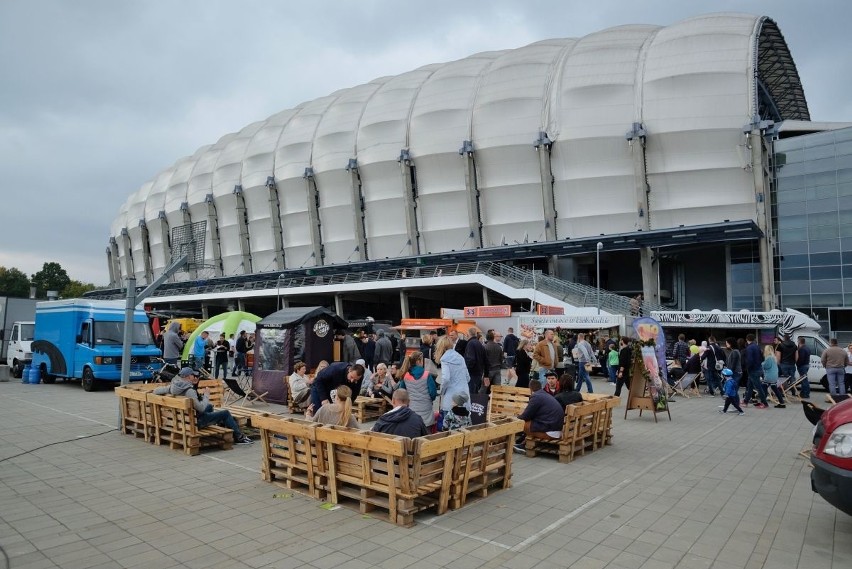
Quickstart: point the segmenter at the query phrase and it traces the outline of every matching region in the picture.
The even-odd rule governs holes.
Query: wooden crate
[[[530,396],[530,390],[527,388],[522,388],[500,385],[491,387],[489,405],[486,420],[490,422],[501,417],[517,417],[527,406]]]
[[[564,423],[560,438],[554,439],[542,434],[528,434],[525,441],[525,451],[527,457],[534,457],[539,452],[557,454],[559,462],[571,462],[576,456],[603,446],[606,432],[606,424],[604,420],[607,410],[607,399],[599,398],[593,401],[586,401],[566,406]]]
[[[462,447],[458,450],[453,468],[451,506],[454,510],[464,506],[469,495],[473,494],[480,497],[487,496],[490,488],[497,485],[499,490],[511,487],[511,468],[515,436],[524,430],[524,422],[518,419],[506,417],[482,424],[463,428],[464,441]]]
[[[358,396],[355,401],[355,405],[356,419],[360,424],[377,419],[389,409],[389,405],[385,398],[377,398],[362,396]]]
[[[323,445],[317,441],[316,434],[318,423],[301,419],[264,414],[253,417],[253,424],[260,432],[262,451],[262,478],[321,500],[326,499],[327,481],[325,450]]]

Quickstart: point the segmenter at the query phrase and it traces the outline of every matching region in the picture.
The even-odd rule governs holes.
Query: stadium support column
[[[554,187],[554,179],[551,167],[551,160],[552,142],[545,131],[540,131],[537,139],[533,144],[539,160],[544,223],[544,241],[556,241],[557,237],[556,224],[557,212],[555,206]],[[558,259],[555,255],[548,258],[548,273],[556,277],[560,277]]]
[[[153,282],[153,273],[151,261],[151,255],[149,237],[147,225],[143,218],[139,220],[140,236],[142,248],[143,263],[146,283],[150,283]]]
[[[489,289],[486,287],[482,287],[482,300],[483,306],[490,306]]]
[[[469,140],[464,140],[459,152],[464,161],[465,183],[468,199],[468,214],[471,233],[472,248],[482,248],[482,230],[481,213],[479,199],[480,194],[478,188],[473,142]]]
[[[305,180],[308,199],[308,211],[311,236],[311,240],[313,248],[312,254],[315,259],[315,265],[319,266],[324,264],[324,249],[322,244],[321,229],[321,223],[319,213],[320,198],[315,179],[313,167],[306,167],[303,176]]]
[[[417,227],[416,212],[417,191],[416,170],[408,148],[402,148],[398,160],[400,165],[404,187],[405,205],[405,217],[408,240],[407,244],[408,248],[407,255],[416,255],[420,253],[419,232]]]
[[[243,269],[243,274],[249,274],[253,273],[250,247],[246,206],[243,194],[243,189],[241,185],[235,185],[233,192],[235,199],[236,214],[239,231],[239,238],[241,254],[241,265]]]
[[[409,318],[409,305],[408,292],[405,290],[400,290],[399,293],[400,300],[401,318]]]
[[[109,279],[109,283],[110,287],[114,287],[117,282],[114,270],[114,265],[111,247],[108,246],[105,251],[106,253],[108,268]],[[109,239],[112,243],[113,238]]]
[[[354,229],[354,234],[356,242],[357,261],[364,261],[368,259],[365,229],[365,209],[360,176],[357,159],[351,157],[348,161],[346,169],[350,176],[350,187],[352,204],[354,213],[353,217]]]
[[[339,317],[344,318],[343,300],[343,296],[340,292],[334,295],[335,311]]]
[[[214,263],[215,276],[223,276],[223,266],[221,256],[221,247],[215,203],[213,193],[206,195],[205,201],[207,205],[207,226],[210,232],[211,238],[212,252]]]
[[[161,210],[158,214],[159,227],[163,253],[163,258],[166,264],[167,266],[171,257],[171,246],[169,234],[170,230],[168,220],[165,211]]]
[[[122,246],[125,262],[125,277],[129,278],[135,274],[129,234],[127,228],[122,228],[121,232],[122,242]]]
[[[631,130],[626,133],[625,137],[628,143],[633,158],[635,195],[638,224],[638,228],[643,231],[650,231],[650,219],[649,196],[651,189],[647,180],[646,157],[646,132],[642,123],[635,122],[631,126]],[[640,252],[640,264],[642,276],[642,288],[644,299],[659,305],[659,277],[656,265],[659,261],[650,247],[641,247]]]
[[[283,240],[283,236],[280,213],[280,200],[276,183],[273,176],[268,176],[266,183],[269,195],[269,205],[270,211],[271,227],[275,252],[275,261],[277,270],[283,270],[285,266]]]
[[[188,202],[182,202],[180,206],[180,210],[182,214],[182,225],[187,225],[191,224],[191,216]],[[197,270],[193,263],[188,268],[188,272],[191,279],[197,278]]]
[[[109,246],[111,254],[110,262],[111,262],[110,270],[111,280],[111,284],[117,287],[121,285],[122,277],[120,267],[120,258],[118,244],[114,236],[110,238]]]
[[[764,236],[759,239],[759,253],[761,272],[761,292],[762,310],[767,311],[777,308],[775,304],[774,275],[774,259],[772,222],[768,206],[767,185],[770,174],[768,167],[768,158],[770,150],[764,137],[765,131],[760,129],[769,128],[770,124],[761,122],[746,135],[751,151],[751,167],[754,178],[755,198],[757,209],[757,224]]]

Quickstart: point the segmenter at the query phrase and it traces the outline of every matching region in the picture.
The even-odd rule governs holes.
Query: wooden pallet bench
[[[560,438],[551,438],[544,434],[528,434],[525,441],[525,453],[527,457],[534,457],[539,452],[557,454],[559,462],[572,462],[575,457],[584,455],[586,451],[593,451],[611,443],[612,409],[619,405],[619,399],[611,396],[604,396],[566,406],[564,423]]]
[[[486,497],[491,488],[504,489],[511,487],[511,474],[512,460],[515,437],[518,433],[523,432],[524,422],[518,419],[507,417],[461,429],[464,439],[462,447],[458,451],[453,465],[451,507],[457,509],[465,505],[469,495]]]
[[[210,389],[209,400],[216,410],[222,409],[226,409],[231,413],[243,433],[250,436],[256,436],[259,434],[251,421],[255,417],[265,415],[270,415],[269,411],[263,411],[242,406],[225,404],[225,395],[227,387],[224,381],[215,379],[207,379],[198,381],[198,391],[200,395],[206,387]]]
[[[530,396],[530,389],[500,385],[491,387],[491,391],[486,421],[490,422],[501,417],[517,417],[527,406]]]
[[[202,448],[217,447],[225,450],[233,448],[233,430],[215,425],[202,428],[197,427],[196,412],[192,401],[188,397],[169,395],[155,395],[151,393],[146,393],[147,403],[151,405],[154,418],[154,445],[167,444],[172,449],[179,449],[190,455],[197,455]]]
[[[264,414],[252,418],[253,425],[260,430],[262,453],[262,479],[325,501],[328,487],[326,469],[325,446],[317,442],[316,431],[320,424],[303,419]]]
[[[154,442],[155,422],[151,406],[147,401],[147,390],[124,387],[116,387],[115,392],[119,398],[121,415],[120,430],[123,434],[130,434],[149,442]]]

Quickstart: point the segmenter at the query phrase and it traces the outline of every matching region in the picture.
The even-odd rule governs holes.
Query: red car
[[[852,515],[852,399],[848,399],[824,411],[814,430],[814,447],[811,459],[814,468],[811,474],[812,489],[831,504],[847,514]]]

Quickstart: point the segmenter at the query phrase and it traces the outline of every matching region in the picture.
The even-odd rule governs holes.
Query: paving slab
[[[747,408],[744,416],[718,414],[719,397],[679,398],[671,406],[672,422],[617,409],[613,420],[614,444],[562,465],[548,455],[531,459],[515,455],[513,487],[441,516],[421,513],[414,528],[402,528],[346,508],[327,511],[317,501],[260,480],[260,450],[257,445],[204,452],[194,458],[117,433],[118,403],[110,389],[87,393],[78,384],[59,382],[53,386],[0,383],[0,543],[16,568],[65,567],[143,567],[150,569],[177,567],[349,567],[512,568],[545,567],[608,568],[835,568],[852,566],[852,518],[832,508],[810,490],[810,465],[797,454],[810,440],[811,427],[798,407],[761,410]],[[606,393],[613,389],[598,378],[594,390]],[[283,407],[269,405],[271,412],[287,412]]]

